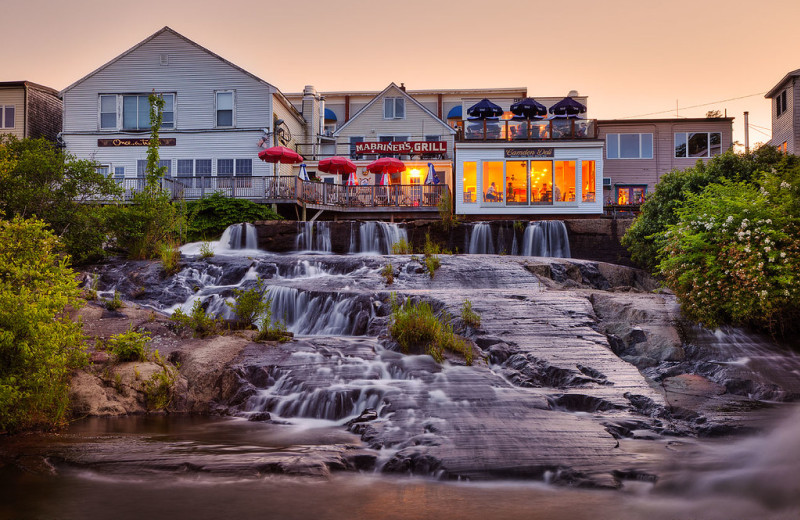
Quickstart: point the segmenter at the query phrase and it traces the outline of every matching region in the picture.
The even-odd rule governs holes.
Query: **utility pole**
[[[744,110],[744,129],[745,149],[745,153],[749,155],[749,112]]]

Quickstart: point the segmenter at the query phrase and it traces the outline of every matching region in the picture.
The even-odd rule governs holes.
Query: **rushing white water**
[[[494,254],[494,250],[491,227],[489,223],[483,222],[478,222],[471,228],[471,232],[469,236],[469,243],[466,249],[468,254]]]
[[[301,251],[332,252],[332,247],[329,222],[298,222],[298,227],[303,226],[299,229],[296,241],[296,250]]]
[[[401,241],[408,239],[406,230],[396,223],[390,223],[379,221],[368,221],[359,223],[357,233],[359,238],[356,240],[356,232],[351,225],[350,253],[381,254],[391,254],[393,245]]]
[[[521,254],[524,256],[535,256],[569,258],[571,256],[566,226],[562,221],[533,221],[528,224],[523,236],[522,250]]]
[[[259,251],[258,246],[257,231],[254,225],[250,223],[241,223],[232,225],[227,227],[218,241],[201,242],[194,242],[186,244],[180,248],[181,253],[188,256],[198,256],[202,254],[202,250],[204,245],[209,248],[213,254],[220,254],[227,255],[234,254],[249,255]]]

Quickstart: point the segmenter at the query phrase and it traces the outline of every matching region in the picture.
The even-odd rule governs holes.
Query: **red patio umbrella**
[[[339,174],[347,174],[355,172],[357,169],[356,165],[350,160],[348,158],[336,156],[328,158],[319,161],[318,170],[326,173]]]
[[[288,148],[281,146],[274,146],[263,150],[258,153],[258,157],[265,162],[291,164],[302,163],[304,159],[300,154]]]
[[[405,170],[405,164],[398,159],[390,157],[383,157],[367,165],[366,169],[373,173],[385,173],[392,174],[401,172]]]

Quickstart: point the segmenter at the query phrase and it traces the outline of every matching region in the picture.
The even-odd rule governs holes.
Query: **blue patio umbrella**
[[[303,162],[300,166],[298,174],[298,178],[303,181],[308,181],[310,180],[306,169],[306,164]]]
[[[440,180],[434,167],[433,163],[428,163],[428,172],[424,182],[426,185],[439,184]]]
[[[549,112],[556,116],[577,117],[579,113],[584,113],[587,111],[587,107],[572,98],[568,96],[563,99],[554,105],[550,107]]]
[[[524,99],[511,105],[511,112],[517,116],[530,119],[543,118],[547,113],[547,108],[532,98],[524,98]]]
[[[467,109],[468,115],[474,118],[483,119],[500,116],[504,113],[503,109],[486,98]]]

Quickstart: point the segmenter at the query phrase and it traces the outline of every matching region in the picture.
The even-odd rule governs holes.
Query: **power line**
[[[765,92],[758,93],[722,100],[706,103],[690,106],[683,107],[679,107],[672,109],[662,111],[643,114],[636,115],[632,116],[626,116],[619,118],[621,119],[634,118],[647,116],[668,113],[672,112],[678,109],[689,109],[702,107],[709,106],[721,103],[743,99],[756,96],[760,96],[766,94],[766,90]]]

